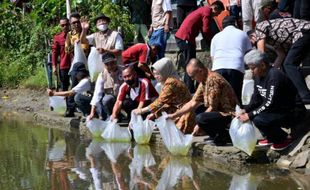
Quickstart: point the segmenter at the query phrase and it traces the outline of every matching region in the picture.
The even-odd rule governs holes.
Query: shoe
[[[74,112],[67,110],[64,115],[64,117],[75,117],[75,116]]]
[[[284,149],[288,147],[288,145],[289,147],[292,141],[292,139],[288,138],[283,141],[283,142],[275,144],[275,142],[271,147],[271,149],[274,150],[279,151]]]
[[[258,145],[263,146],[269,146],[273,144],[274,143],[272,143],[266,139],[262,140],[261,139],[258,143]]]
[[[303,98],[302,101],[304,104],[310,104],[310,98]]]

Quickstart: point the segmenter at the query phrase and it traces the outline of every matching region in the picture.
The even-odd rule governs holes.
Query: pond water
[[[157,189],[161,190],[168,189],[212,189],[216,190],[233,189],[247,190],[266,189],[270,190],[299,189],[310,189],[310,182],[309,177],[290,171],[277,168],[271,165],[255,165],[250,167],[242,168],[210,161],[210,159],[198,157],[172,157],[163,146],[155,145],[138,145],[126,143],[105,143],[98,139],[85,141],[78,134],[37,126],[31,123],[1,119],[0,124],[0,190],[43,190],[47,189],[58,190],[64,190],[121,189]]]

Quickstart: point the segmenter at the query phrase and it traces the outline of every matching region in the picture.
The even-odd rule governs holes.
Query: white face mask
[[[107,30],[108,28],[108,24],[99,24],[101,25],[97,26],[97,28],[99,31],[103,31],[102,32]]]

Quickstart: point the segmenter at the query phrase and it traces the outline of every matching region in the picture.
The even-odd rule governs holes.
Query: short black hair
[[[222,21],[222,27],[224,28],[231,25],[234,26],[236,26],[236,22],[237,20],[235,16],[226,16]]]
[[[247,31],[247,34],[250,38],[251,35],[255,33],[255,29],[250,29],[252,30]]]
[[[68,23],[69,21],[70,20],[66,17],[62,17],[58,20],[66,20]]]
[[[219,10],[224,11],[225,9],[224,4],[220,1],[218,0],[214,2],[210,5],[212,6],[216,6],[214,7],[217,8]]]
[[[75,12],[70,15],[70,19],[73,18],[75,18],[80,19],[81,17],[79,13],[77,12]]]
[[[89,72],[86,70],[81,70],[83,71],[78,71],[76,75],[77,80],[79,81],[89,76]]]

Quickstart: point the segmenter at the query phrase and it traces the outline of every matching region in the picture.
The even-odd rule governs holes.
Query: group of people
[[[59,75],[62,82],[62,91],[58,92],[48,89],[48,95],[68,96],[66,117],[74,116],[76,106],[88,120],[97,117],[101,119],[117,119],[130,118],[131,111],[148,119],[158,118],[163,111],[168,113],[167,118],[175,121],[177,127],[185,134],[202,135],[209,135],[208,142],[217,145],[225,145],[231,141],[228,131],[232,118],[236,117],[243,122],[252,121],[266,139],[259,141],[259,145],[270,145],[273,150],[281,150],[289,146],[292,141],[292,135],[285,132],[282,128],[293,128],[305,115],[305,104],[310,103],[310,92],[301,73],[298,68],[301,63],[306,64],[309,60],[310,38],[310,22],[304,14],[303,19],[288,17],[279,8],[268,12],[272,17],[258,23],[252,32],[245,27],[241,31],[238,26],[238,18],[234,16],[228,16],[223,19],[222,24],[223,29],[213,37],[210,33],[210,25],[212,18],[219,15],[226,8],[221,1],[215,1],[210,5],[206,5],[189,11],[182,21],[175,35],[176,43],[185,58],[184,70],[186,75],[181,79],[171,60],[165,56],[166,41],[169,35],[172,12],[170,0],[153,0],[151,8],[151,24],[149,32],[149,40],[145,43],[138,43],[124,50],[123,39],[119,33],[109,28],[110,18],[103,14],[95,18],[94,22],[98,31],[89,35],[88,30],[90,25],[89,21],[81,21],[78,13],[71,14],[70,20],[61,18],[60,25],[63,31],[54,37],[53,54],[53,70],[56,74],[57,59],[60,55]],[[85,63],[75,63],[69,72],[75,44],[80,44],[87,56],[89,52],[89,46],[95,47],[101,55],[104,68],[94,84],[89,78]],[[210,40],[210,54],[212,61],[212,69],[207,68],[203,62],[196,58],[196,44],[195,39],[201,31],[203,37]],[[242,105],[241,96],[245,66],[252,71],[254,82],[254,92],[248,105]],[[271,62],[266,52],[273,50],[278,54],[275,62]],[[243,108],[239,114],[235,113],[236,104]],[[261,10],[267,6],[271,6],[270,2],[260,5]],[[68,90],[69,84],[69,75],[71,79],[71,90]],[[199,83],[198,88],[193,81]],[[284,4],[284,0],[279,5]],[[308,12],[300,11],[305,14]]]

